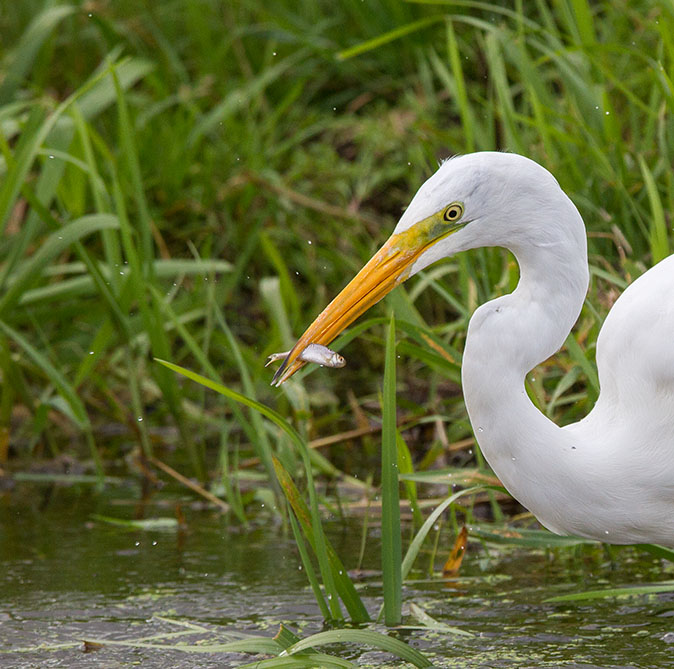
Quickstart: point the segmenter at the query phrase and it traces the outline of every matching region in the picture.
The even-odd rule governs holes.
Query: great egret
[[[344,328],[398,284],[439,259],[478,247],[499,246],[511,249],[520,266],[520,280],[515,291],[478,307],[470,321],[463,360],[462,383],[468,414],[482,452],[506,488],[550,530],[618,544],[648,542],[674,546],[674,256],[667,257],[631,284],[616,302],[604,324],[597,343],[597,362],[601,392],[594,409],[582,421],[560,428],[536,409],[525,392],[525,374],[560,348],[581,310],[589,280],[585,230],[581,215],[553,176],[536,162],[517,154],[481,152],[448,159],[420,188],[386,243],[305,331],[273,379],[278,386],[304,364],[298,356],[309,343],[328,344]]]

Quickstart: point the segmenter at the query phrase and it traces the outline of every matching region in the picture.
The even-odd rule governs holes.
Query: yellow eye
[[[443,216],[444,221],[451,223],[458,221],[464,213],[464,209],[461,203],[456,202],[452,204],[444,211]]]

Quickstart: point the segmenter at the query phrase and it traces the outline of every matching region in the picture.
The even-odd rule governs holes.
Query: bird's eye
[[[443,215],[443,219],[447,222],[453,223],[459,220],[464,213],[464,209],[462,203],[453,203],[444,211]]]

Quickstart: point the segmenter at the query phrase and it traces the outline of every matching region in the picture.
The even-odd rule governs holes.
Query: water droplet
[[[159,543],[156,540],[152,542],[152,545],[155,546]]]
[[[53,155],[49,155],[49,159],[53,159],[56,157]]]
[[[606,110],[605,115],[610,115],[610,113],[611,112],[607,111]]]
[[[484,429],[482,427],[478,427],[478,431],[479,433],[483,433]]]
[[[94,351],[89,351],[89,355],[94,355]]]
[[[307,240],[307,242],[310,246],[312,243],[312,241],[311,240]]]
[[[608,535],[609,533],[609,532],[607,529],[605,532],[605,535]]]
[[[298,567],[298,570],[302,570],[303,568],[302,564],[301,566],[300,564]]]
[[[136,547],[140,546],[140,541],[136,541],[135,544]]]
[[[140,422],[144,421],[143,420],[143,417],[138,417],[137,421]]]
[[[516,461],[516,459],[514,456],[512,457],[511,458],[512,461]]]
[[[273,54],[273,56],[276,56],[277,54],[278,53],[274,51]]]

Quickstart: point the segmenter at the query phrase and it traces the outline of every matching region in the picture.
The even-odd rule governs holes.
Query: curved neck
[[[531,369],[557,351],[562,345],[581,310],[588,283],[588,269],[583,235],[582,247],[573,239],[546,246],[512,248],[520,266],[520,280],[515,292],[482,305],[471,317],[462,368],[463,388],[467,410],[478,442],[485,457],[506,487],[521,503],[534,512],[541,505],[535,496],[548,494],[547,480],[558,479],[565,459],[560,456],[567,440],[566,434],[535,408],[525,391],[525,376]],[[553,530],[555,519],[540,518]]]

